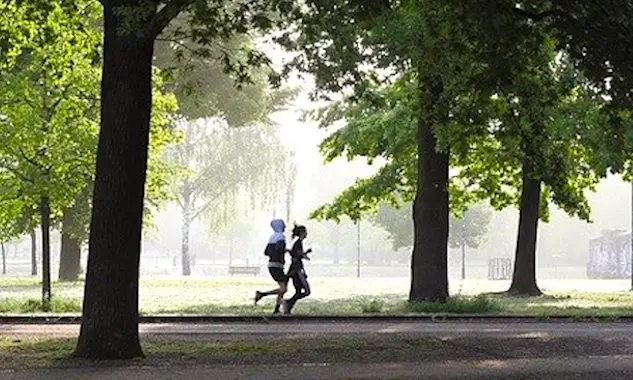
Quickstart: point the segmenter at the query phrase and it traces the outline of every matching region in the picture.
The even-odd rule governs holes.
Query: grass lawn
[[[464,283],[452,280],[451,295],[458,295],[446,304],[421,304],[411,305],[406,302],[409,283],[407,278],[311,278],[312,296],[297,303],[296,314],[321,315],[344,315],[430,313],[450,312],[459,313],[488,313],[508,315],[534,315],[541,316],[572,315],[581,317],[602,316],[633,316],[633,292],[628,291],[629,284],[628,280],[582,280],[540,281],[546,296],[531,298],[510,297],[496,293],[508,289],[508,281],[468,280]],[[268,278],[264,277],[226,277],[147,277],[141,279],[140,294],[141,314],[267,315],[271,312],[274,300],[271,296],[254,306],[252,300],[255,290],[266,290],[273,287]],[[39,279],[32,277],[0,277],[0,314],[42,314],[39,299],[41,293]],[[80,312],[83,282],[63,283],[55,282],[53,286],[54,301],[52,305],[52,313],[76,315]]]

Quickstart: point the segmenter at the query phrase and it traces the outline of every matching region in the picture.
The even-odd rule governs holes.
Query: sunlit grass
[[[556,316],[560,315],[585,316],[633,316],[633,292],[612,289],[628,289],[628,281],[605,281],[587,280],[549,282],[543,281],[544,296],[527,298],[511,297],[499,292],[507,287],[508,283],[479,280],[470,280],[462,284],[454,284],[451,293],[453,297],[445,304],[426,303],[410,305],[407,301],[408,279],[396,278],[316,278],[311,280],[313,293],[309,298],[299,301],[294,312],[305,315],[342,315],[466,313],[480,313],[514,315]],[[143,315],[165,314],[178,315],[268,315],[272,310],[275,297],[268,297],[255,306],[253,300],[255,290],[266,290],[275,287],[267,277],[181,277],[158,276],[140,278],[140,308]],[[34,277],[0,277],[0,314],[41,314],[45,309],[39,301],[41,297],[40,280]],[[83,282],[53,282],[53,296],[52,313],[79,314],[83,292]]]

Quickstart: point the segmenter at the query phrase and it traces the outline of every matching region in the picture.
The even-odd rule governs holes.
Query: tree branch
[[[29,163],[35,167],[39,170],[45,170],[45,168],[42,164],[38,162],[33,158],[28,156],[21,147],[18,147],[18,150],[20,154],[23,158],[25,160]]]
[[[551,16],[567,16],[567,14],[561,10],[557,8],[547,10],[539,13],[527,11],[520,8],[514,7],[513,12],[525,18],[527,18],[535,22],[539,22]]]
[[[150,37],[155,38],[166,28],[169,23],[192,3],[192,0],[172,0],[156,13],[149,23],[147,32]]]
[[[0,162],[0,167],[5,169],[24,181],[30,183],[35,183],[32,179],[25,176],[17,169],[3,162]]]
[[[192,221],[194,220],[202,214],[210,207],[214,200],[220,196],[228,190],[231,186],[227,184],[225,184],[225,185],[221,190],[217,191],[205,205],[200,208],[193,214],[191,219]]]
[[[213,202],[213,200],[209,200],[206,204],[196,211],[191,217],[191,219],[192,221],[196,219],[203,213],[208,209]]]

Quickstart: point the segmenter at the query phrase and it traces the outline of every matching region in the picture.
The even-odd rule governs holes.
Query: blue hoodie
[[[268,267],[284,268],[286,247],[284,231],[285,229],[285,224],[283,220],[279,219],[275,219],[271,221],[271,226],[274,232],[271,236],[265,250],[265,255],[269,256],[269,262]]]

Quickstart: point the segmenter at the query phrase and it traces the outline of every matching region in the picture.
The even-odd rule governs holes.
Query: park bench
[[[260,273],[260,267],[258,266],[229,266],[229,273],[231,276],[235,274],[251,274],[255,276],[259,275]]]

